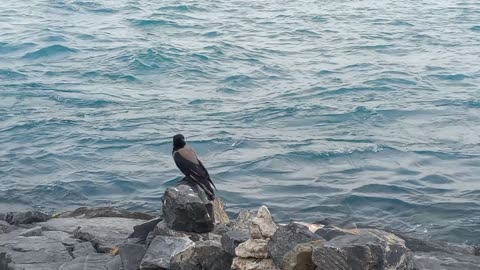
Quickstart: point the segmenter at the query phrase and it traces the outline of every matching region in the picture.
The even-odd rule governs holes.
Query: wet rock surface
[[[283,270],[314,270],[317,268],[313,262],[312,257],[313,249],[314,247],[323,245],[326,242],[322,240],[314,241],[297,245],[291,250],[283,257]]]
[[[149,214],[138,212],[134,212],[118,209],[111,207],[99,207],[95,208],[81,207],[78,209],[60,214],[58,217],[61,218],[73,217],[80,218],[89,218],[108,217],[112,217],[133,219],[150,220],[156,217]]]
[[[46,221],[50,219],[51,215],[38,211],[26,211],[22,212],[12,212],[5,214],[4,218],[4,222],[5,221],[13,225],[27,224],[31,224],[33,223]]]
[[[164,195],[163,202],[163,216],[167,225],[170,229],[178,231],[202,233],[207,233],[213,230],[214,226],[213,207],[211,202],[206,199],[206,195],[200,196],[188,185],[183,184],[175,187],[168,188]]]
[[[254,258],[263,259],[268,258],[268,241],[263,239],[250,239],[245,242],[241,243],[235,250],[235,255],[239,257],[246,258]]]
[[[362,270],[385,269],[408,270],[413,269],[413,259],[411,251],[406,248],[404,240],[390,233],[373,229],[361,229],[357,235],[346,235],[337,237],[330,241],[322,245],[313,248],[312,259],[316,267],[334,270],[339,269],[355,269]]]
[[[141,263],[141,269],[156,269],[160,268],[169,269],[171,268],[173,261],[179,264],[183,257],[191,257],[194,251],[195,243],[186,237],[157,236],[153,240],[150,245]]]
[[[235,250],[240,244],[249,240],[249,234],[245,231],[231,230],[224,234],[222,238],[221,237],[221,242],[224,250],[230,254],[235,256]]]
[[[299,244],[307,243],[313,241],[320,240],[318,241],[324,240],[320,236],[316,234],[311,232],[308,227],[301,224],[295,223],[291,223],[285,226],[280,226],[273,236],[271,240],[268,245],[268,251],[273,260],[278,267],[281,268],[283,267],[283,257],[295,247]]]

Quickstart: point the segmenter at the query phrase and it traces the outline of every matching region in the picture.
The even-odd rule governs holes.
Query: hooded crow
[[[211,201],[215,198],[214,187],[216,188],[210,177],[208,172],[202,163],[199,159],[193,148],[186,144],[184,136],[180,134],[178,134],[173,137],[173,148],[172,155],[176,165],[185,176],[203,189],[208,196]]]

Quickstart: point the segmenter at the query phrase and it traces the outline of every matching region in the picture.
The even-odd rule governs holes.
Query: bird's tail
[[[215,196],[213,189],[211,190],[207,187],[193,176],[191,175],[190,174],[190,179],[191,179],[201,188],[202,188],[207,195],[209,199],[210,200],[214,200]],[[211,182],[210,178],[209,181]],[[216,190],[216,187],[215,188]]]

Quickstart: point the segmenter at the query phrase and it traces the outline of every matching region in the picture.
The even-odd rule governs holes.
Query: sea
[[[302,221],[313,222],[325,219],[351,221],[360,226],[373,226],[405,232],[426,239],[472,244],[480,244],[480,0],[261,0],[185,0],[0,0],[0,212],[34,208],[45,211],[58,212],[83,206],[110,206],[136,211],[160,213],[162,193],[183,177],[171,158],[173,134],[183,133],[209,170],[232,218],[242,208],[269,207],[277,222]]]

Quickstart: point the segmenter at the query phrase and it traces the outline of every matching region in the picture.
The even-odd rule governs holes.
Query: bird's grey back
[[[195,152],[189,145],[185,145],[183,148],[179,149],[173,153],[175,154],[175,152],[179,153],[183,158],[197,165],[199,165],[199,161],[197,156]]]

